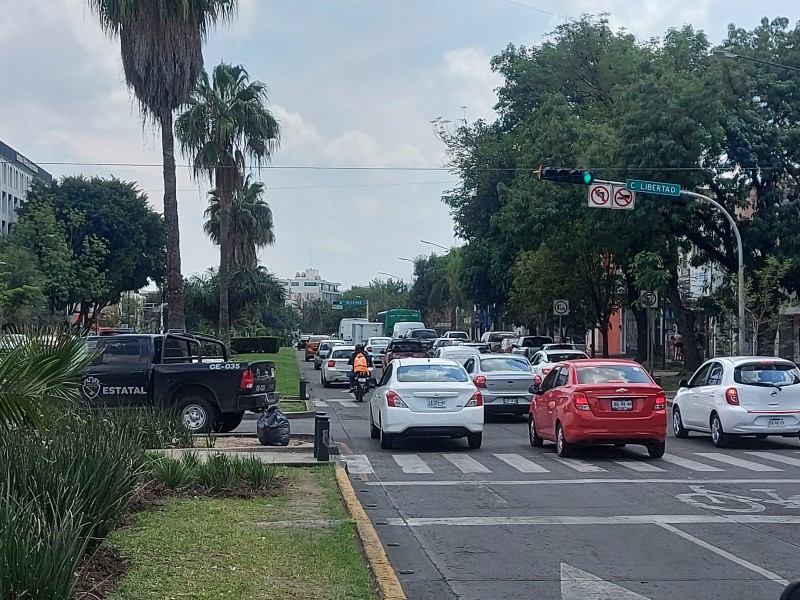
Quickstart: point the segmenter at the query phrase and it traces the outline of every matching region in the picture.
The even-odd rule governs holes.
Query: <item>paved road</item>
[[[317,373],[309,363],[303,367],[319,407],[332,413],[334,439],[344,444],[350,475],[411,600],[553,599],[558,600],[776,600],[787,582],[800,578],[800,443],[796,440],[744,440],[734,449],[716,450],[707,436],[693,435],[687,440],[668,439],[667,455],[661,460],[649,461],[643,448],[587,449],[578,459],[558,459],[551,444],[539,450],[529,447],[525,421],[517,418],[494,418],[487,423],[481,450],[469,451],[464,440],[403,440],[392,451],[382,451],[369,436],[367,404],[356,404],[344,389],[322,389]]]

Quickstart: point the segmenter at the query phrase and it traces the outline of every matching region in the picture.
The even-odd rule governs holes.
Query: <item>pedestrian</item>
[[[684,357],[683,346],[683,341],[682,336],[679,331],[674,337],[674,344],[675,348],[674,359],[676,361],[682,361]]]

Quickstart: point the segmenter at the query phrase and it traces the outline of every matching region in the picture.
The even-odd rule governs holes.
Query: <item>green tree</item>
[[[195,176],[205,174],[216,188],[219,204],[219,240],[230,240],[230,214],[235,192],[243,177],[246,158],[250,158],[259,166],[270,160],[277,146],[279,137],[279,124],[266,107],[267,95],[266,85],[258,81],[250,82],[248,73],[243,67],[222,63],[215,67],[211,79],[203,72],[183,114],[176,120],[176,132],[184,153],[191,156]],[[219,284],[220,297],[218,327],[220,337],[226,344],[229,340],[229,310],[228,291],[230,279],[229,260],[233,250],[224,243],[220,245]]]
[[[275,242],[273,215],[269,204],[263,200],[264,186],[262,182],[252,181],[252,177],[249,173],[244,180],[240,181],[234,192],[230,212],[229,244],[231,255],[231,266],[254,266],[258,263],[257,251]],[[205,213],[206,221],[203,229],[216,245],[220,245],[220,220],[221,198],[217,189],[210,191],[210,201]]]
[[[121,56],[127,86],[132,89],[139,103],[143,116],[158,123],[161,130],[164,188],[164,225],[167,249],[167,291],[169,328],[185,329],[183,290],[181,266],[173,128],[173,112],[187,102],[203,66],[202,44],[209,32],[217,23],[227,21],[234,15],[238,0],[88,0],[89,7],[98,17],[101,27],[109,36],[120,40]]]
[[[26,326],[44,326],[48,320],[47,299],[44,294],[46,279],[38,267],[38,261],[30,250],[11,244],[5,244],[0,250],[0,325],[5,328],[20,329]]]
[[[354,286],[342,293],[340,299],[363,299],[369,302],[370,319],[374,321],[377,313],[395,308],[407,308],[409,303],[409,294],[408,290],[403,282],[391,279],[383,280],[376,278],[365,286]],[[342,314],[340,318],[351,317],[362,317],[365,313],[363,307],[346,307],[340,311]]]

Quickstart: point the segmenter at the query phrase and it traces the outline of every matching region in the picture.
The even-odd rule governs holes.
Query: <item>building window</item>
[[[291,283],[292,288],[293,287],[299,286],[299,282],[293,281]]]
[[[315,281],[306,281],[308,282],[304,282],[304,286],[307,287],[315,287],[317,286],[317,282]]]

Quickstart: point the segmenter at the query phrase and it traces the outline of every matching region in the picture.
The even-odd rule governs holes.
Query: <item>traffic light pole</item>
[[[690,197],[707,201],[721,212],[730,224],[735,236],[737,244],[738,265],[738,354],[741,356],[749,355],[746,342],[745,291],[744,264],[744,259],[742,239],[737,225],[735,220],[729,212],[719,203],[715,200],[702,194],[686,190],[681,190],[681,194]],[[626,186],[625,182],[601,180],[595,180],[596,183],[609,184],[621,186]]]

